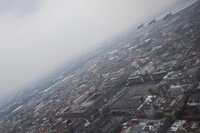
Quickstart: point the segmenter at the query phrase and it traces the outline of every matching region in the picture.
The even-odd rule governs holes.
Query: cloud
[[[16,0],[18,1],[14,0],[0,0],[0,14],[8,12],[13,12],[22,14],[26,15],[24,14],[28,14],[32,11],[35,10],[35,9],[39,2],[39,0]]]
[[[90,47],[133,25],[139,23],[148,17],[162,10],[176,1],[172,0],[167,1],[163,0],[87,0],[47,0],[37,1],[33,7],[29,2],[24,4],[25,0],[20,0],[19,3],[9,6],[9,2],[5,9],[0,12],[0,62],[1,60],[0,69],[0,94],[13,89],[31,81],[39,77],[43,74],[69,59],[73,56]],[[23,9],[24,5],[31,8],[28,10],[27,8]]]

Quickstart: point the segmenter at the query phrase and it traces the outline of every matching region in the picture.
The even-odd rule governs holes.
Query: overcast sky
[[[176,0],[0,0],[0,96],[4,95],[7,92],[40,77],[42,75],[62,63],[70,59],[74,55],[120,32],[129,27],[139,23],[144,19],[155,14],[173,4]]]

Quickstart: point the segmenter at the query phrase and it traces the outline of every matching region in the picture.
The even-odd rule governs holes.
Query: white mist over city
[[[39,78],[46,73],[56,67],[70,59],[72,57],[85,50],[98,44],[130,27],[140,23],[144,20],[167,8],[176,2],[176,0],[168,0],[170,1],[162,0],[110,0],[65,0],[37,0],[33,1],[29,0],[5,0],[7,1],[0,0],[0,59],[1,63],[0,68],[0,94],[2,97],[6,93],[19,87]]]

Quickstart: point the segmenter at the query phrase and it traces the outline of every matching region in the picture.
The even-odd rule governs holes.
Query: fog
[[[152,17],[159,12],[167,8],[177,1],[175,0],[99,0],[24,0],[0,0],[0,80],[0,97],[4,96],[11,91],[36,79],[56,67],[65,62],[74,56],[83,51],[128,28],[129,27],[140,23],[147,18]]]

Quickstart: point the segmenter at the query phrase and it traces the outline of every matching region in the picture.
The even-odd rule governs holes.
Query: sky
[[[145,19],[157,13],[175,3],[178,0],[0,0],[0,97],[4,96],[11,91],[16,91],[17,88],[39,78],[42,75],[63,63],[79,53],[99,43],[112,36],[117,34],[131,26],[141,23]]]

